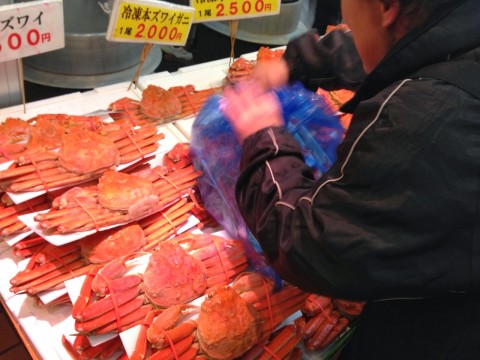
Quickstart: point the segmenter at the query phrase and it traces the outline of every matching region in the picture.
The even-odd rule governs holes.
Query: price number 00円
[[[270,11],[272,6],[270,3],[267,3],[263,0],[250,1],[241,1],[239,2],[233,1],[229,3],[219,3],[215,5],[215,11],[204,10],[200,10],[200,16],[208,16],[221,17],[242,15],[255,14],[259,14]]]
[[[136,31],[131,31],[131,28],[125,28],[123,27],[119,28],[119,33],[124,36],[128,37],[132,37],[138,39],[146,39],[155,40],[153,39],[162,40],[167,40],[172,41],[177,40],[182,37],[182,33],[180,33],[177,27],[172,27],[164,26],[160,27],[153,25],[148,26],[143,23],[137,25]]]
[[[22,36],[21,34],[14,32],[7,36],[5,40],[7,41],[3,44],[0,44],[0,52],[3,48],[3,46],[11,50],[17,50],[23,46],[35,46],[46,41],[50,41],[50,34],[48,33],[41,34],[37,29],[31,29]]]

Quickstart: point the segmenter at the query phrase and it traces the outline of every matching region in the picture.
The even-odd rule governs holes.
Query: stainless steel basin
[[[114,83],[131,80],[140,63],[140,55],[144,44],[137,43],[110,42],[105,38],[109,20],[109,16],[99,5],[97,0],[63,0],[65,36],[65,48],[29,57],[23,59],[25,79],[35,83],[55,87],[84,89],[97,87]],[[159,46],[154,46],[142,67],[142,74],[150,74],[161,63],[162,54]],[[24,2],[18,0],[14,2]]]

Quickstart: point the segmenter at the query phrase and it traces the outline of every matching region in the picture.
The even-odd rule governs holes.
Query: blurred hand
[[[284,126],[281,106],[277,97],[273,92],[264,90],[263,86],[253,80],[243,82],[238,83],[233,87],[228,87],[224,89],[224,96],[222,104],[222,110],[229,121],[240,143],[247,137],[264,128],[275,126]]]
[[[289,79],[289,69],[286,61],[282,57],[271,61],[258,62],[253,72],[253,78],[265,89],[273,89],[281,86],[286,85]]]

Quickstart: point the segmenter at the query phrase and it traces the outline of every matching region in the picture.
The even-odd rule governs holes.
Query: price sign
[[[188,6],[176,5],[167,2],[159,1],[137,0],[123,1],[125,0],[116,0],[113,7],[107,32],[107,40],[121,42],[138,42],[176,45],[181,46],[185,45],[193,20],[193,13],[194,9]]]
[[[195,9],[194,16],[194,22],[217,21],[257,17],[271,15],[275,15],[279,13],[281,0],[190,0],[191,6]]]
[[[63,5],[62,0],[44,0],[40,1],[34,1],[9,5],[0,6],[0,62],[8,61],[58,49],[65,46],[64,26],[63,17]]]

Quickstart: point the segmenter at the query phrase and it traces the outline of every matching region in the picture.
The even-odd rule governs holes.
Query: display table
[[[26,104],[24,112],[23,104],[6,108],[0,110],[0,123],[9,117],[27,120],[39,114],[54,114],[63,113],[71,115],[82,115],[108,108],[109,104],[123,97],[128,97],[141,100],[141,90],[150,84],[157,85],[167,89],[173,86],[194,85],[197,90],[220,86],[226,74],[230,58],[183,68],[174,73],[164,72],[153,74],[139,78],[137,87],[133,86],[128,90],[129,82],[121,83],[98,88],[84,92],[78,92]],[[58,360],[72,359],[61,343],[62,336],[71,326],[71,305],[58,305],[50,307],[38,307],[33,298],[23,294],[14,294],[9,290],[10,286],[9,281],[22,267],[22,261],[14,255],[11,246],[2,241],[0,245],[0,299],[31,355],[33,359]],[[160,131],[165,132],[165,141],[172,146],[178,142],[189,142],[190,130],[194,120],[193,116],[160,127]],[[256,54],[246,54],[246,58],[256,56]]]

